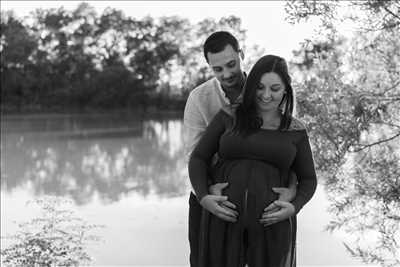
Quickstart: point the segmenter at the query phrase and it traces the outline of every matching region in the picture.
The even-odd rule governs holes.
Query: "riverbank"
[[[156,116],[176,118],[179,117],[183,117],[184,107],[164,108],[159,108],[154,106],[150,106],[143,108],[139,107],[139,108],[106,109],[96,108],[69,108],[65,109],[53,108],[31,108],[31,107],[19,109],[15,108],[3,108],[3,105],[0,111],[1,117],[5,117],[10,118],[23,116],[27,118],[32,117],[40,117],[44,116],[49,117],[53,117],[81,115],[93,115],[122,114],[133,114],[137,117],[149,117]]]

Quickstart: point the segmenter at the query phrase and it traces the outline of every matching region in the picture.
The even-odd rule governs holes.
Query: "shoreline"
[[[150,107],[145,109],[67,109],[63,110],[49,109],[36,109],[32,110],[28,109],[24,110],[1,110],[0,114],[2,118],[10,118],[23,116],[28,117],[40,117],[44,116],[49,117],[61,117],[80,116],[84,115],[91,116],[103,116],[121,114],[134,114],[137,116],[150,116],[154,115],[167,116],[183,116],[183,110],[179,109],[162,109],[154,108]]]

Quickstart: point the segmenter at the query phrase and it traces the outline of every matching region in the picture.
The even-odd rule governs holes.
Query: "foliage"
[[[78,266],[90,263],[91,259],[86,250],[85,246],[88,241],[99,241],[98,237],[94,235],[89,235],[89,231],[101,226],[98,225],[91,225],[84,221],[80,218],[75,216],[73,212],[67,209],[63,209],[62,205],[70,203],[68,200],[58,197],[47,197],[36,199],[28,204],[36,204],[42,210],[42,215],[27,222],[19,224],[19,231],[15,234],[6,238],[16,241],[7,248],[1,250],[2,262],[5,266]]]
[[[106,109],[147,107],[152,104],[163,105],[164,100],[178,99],[182,108],[189,91],[201,82],[211,77],[202,54],[202,43],[212,31],[223,29],[231,31],[244,44],[245,32],[242,28],[240,18],[233,16],[222,18],[218,21],[207,19],[192,25],[188,19],[175,16],[154,18],[148,16],[141,19],[129,18],[120,10],[108,7],[100,16],[88,3],[81,3],[75,10],[69,11],[62,8],[56,9],[37,9],[23,22],[11,12],[2,12],[1,21],[1,39],[0,48],[2,56],[1,61],[2,108],[25,110],[34,109],[40,110],[53,109],[59,110],[93,108]],[[253,47],[251,51],[259,48]]]
[[[399,199],[400,191],[400,174],[399,147],[394,144],[382,146],[375,146],[368,152],[364,151],[350,155],[347,164],[338,174],[336,183],[327,186],[328,194],[332,203],[330,210],[335,217],[326,228],[331,231],[343,228],[351,236],[353,240],[344,244],[352,255],[363,259],[365,263],[379,263],[385,266],[398,266],[400,257],[399,243],[400,239],[400,203]]]
[[[400,175],[399,171],[400,153],[400,104],[400,30],[399,3],[395,1],[352,1],[348,2],[308,1],[290,1],[287,5],[288,17],[292,22],[301,21],[315,16],[321,18],[321,31],[324,35],[315,40],[309,40],[301,50],[295,52],[295,59],[291,66],[296,70],[294,75],[298,90],[298,114],[308,123],[317,168],[324,181],[332,204],[330,210],[336,216],[327,227],[330,230],[343,230],[351,234],[355,239],[345,244],[350,253],[368,263],[378,263],[384,266],[395,266],[400,264],[400,215]],[[352,23],[355,35],[343,37],[338,29],[341,23]]]
[[[355,1],[345,1],[333,0],[327,1],[309,0],[287,0],[285,9],[287,14],[287,20],[292,23],[296,23],[309,20],[310,18],[317,17],[321,20],[325,28],[334,27],[334,23],[348,21],[353,22],[353,26],[362,31],[373,31],[388,30],[400,26],[400,16],[399,12],[400,4],[397,0],[377,0]]]

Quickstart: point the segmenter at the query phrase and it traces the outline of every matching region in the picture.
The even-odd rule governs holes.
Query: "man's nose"
[[[228,79],[232,77],[232,73],[228,70],[224,70],[223,73],[223,77],[224,79]]]

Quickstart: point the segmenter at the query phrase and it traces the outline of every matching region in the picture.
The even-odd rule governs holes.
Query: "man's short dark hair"
[[[230,33],[226,31],[219,31],[212,33],[206,40],[203,46],[204,55],[207,62],[208,62],[208,58],[207,56],[208,52],[215,53],[217,53],[223,51],[227,45],[231,45],[233,49],[237,52],[239,52],[239,47],[238,40]]]

